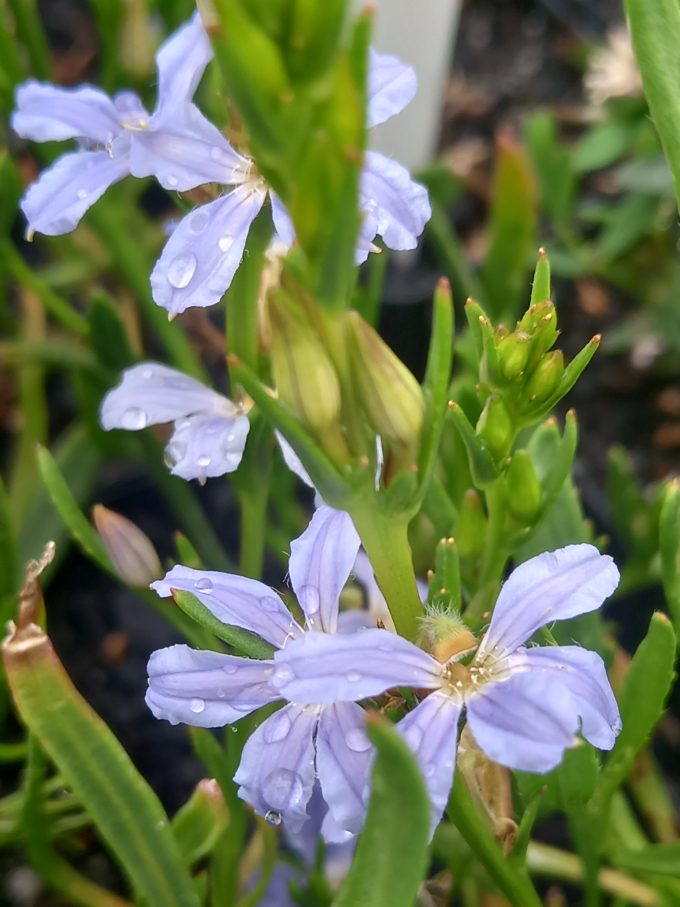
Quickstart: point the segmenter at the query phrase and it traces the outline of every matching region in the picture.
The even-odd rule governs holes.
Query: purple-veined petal
[[[253,660],[210,651],[195,650],[185,645],[176,645],[153,652],[148,663],[149,685],[146,696],[147,704],[155,716],[175,724],[182,723],[200,727],[220,727],[238,720],[263,705],[280,698],[267,681],[273,670],[273,662]]]
[[[234,778],[239,787],[238,796],[250,804],[255,810],[273,824],[285,823],[295,833],[308,818],[306,808],[311,796],[315,779],[313,735],[318,721],[318,710],[290,704],[265,720],[249,738],[244,747],[240,764]]]
[[[171,597],[173,589],[190,592],[222,623],[252,631],[275,646],[281,646],[287,641],[303,632],[297,624],[281,599],[274,590],[259,581],[245,577],[213,571],[202,571],[176,564],[162,580],[155,581],[151,586],[160,597]]]
[[[131,132],[130,166],[131,174],[136,177],[154,176],[164,188],[171,190],[186,191],[208,182],[216,182],[229,185],[244,182],[252,164],[236,152],[221,133],[203,115],[192,103],[180,103],[153,115],[146,128]]]
[[[72,138],[90,139],[103,145],[107,144],[115,134],[121,131],[116,109],[111,99],[99,89],[86,85],[75,88],[63,88],[30,80],[18,87],[16,94],[16,109],[12,117],[11,124],[15,132],[22,137],[38,142],[66,140]]]
[[[463,702],[442,690],[433,692],[395,726],[412,750],[422,771],[432,807],[431,830],[433,834],[445,810],[453,782],[458,738],[458,726]]]
[[[413,68],[391,55],[378,53],[371,47],[369,51],[367,127],[369,128],[384,122],[405,108],[415,95],[417,88],[417,78]]]
[[[173,316],[192,306],[206,307],[218,303],[229,286],[242,257],[248,232],[264,201],[265,192],[244,184],[211,203],[200,207],[184,217],[174,230],[151,274],[151,286],[154,300]]]
[[[570,618],[599,608],[607,597],[613,593],[619,583],[619,572],[611,558],[601,554],[593,545],[578,544],[541,554],[518,566],[503,585],[494,610],[488,630],[479,647],[479,654],[493,652],[498,654],[511,652],[531,637],[536,630],[552,621]]]
[[[166,40],[157,53],[156,58],[158,77],[158,94],[157,109],[191,99],[205,70],[213,55],[212,47],[197,11],[191,19]]]
[[[282,454],[285,463],[288,468],[310,488],[314,488],[313,482],[303,466],[301,461],[290,444],[276,428],[274,432]]]
[[[86,211],[103,195],[107,188],[127,175],[130,169],[126,160],[114,160],[104,151],[79,151],[62,156],[49,168],[43,172],[38,180],[29,187],[23,198],[20,206],[28,222],[28,235],[38,232],[48,235],[59,235],[73,231]]]
[[[335,822],[340,829],[357,835],[363,826],[368,799],[367,795],[374,750],[365,732],[366,711],[352,702],[342,702],[324,707],[320,716],[316,742],[317,752],[317,769],[322,793]]]
[[[579,720],[571,695],[566,686],[558,684],[546,684],[545,672],[514,673],[506,681],[486,683],[477,693],[466,696],[467,721],[478,745],[492,760],[510,768],[539,773],[548,772],[561,761],[565,749],[574,744]]]
[[[197,479],[203,484],[208,478],[217,477],[236,470],[241,461],[249,429],[249,419],[242,415],[233,418],[209,414],[199,414],[176,422],[174,432],[166,447],[166,462],[171,468],[172,473],[186,480]]]
[[[271,206],[273,223],[279,240],[287,247],[293,246],[296,236],[294,226],[287,210],[276,193],[270,190],[269,194]]]
[[[360,190],[360,202],[363,218],[359,241],[359,249],[366,249],[377,233],[381,235],[386,245],[391,249],[400,250],[414,249],[417,245],[417,241],[431,215],[431,210],[427,189],[412,179],[405,167],[377,152],[366,152]]]
[[[380,694],[391,687],[401,685],[419,688],[435,688],[440,685],[442,666],[434,659],[409,641],[386,630],[368,629],[351,635],[343,634],[305,633],[297,639],[291,640],[275,656],[276,668],[271,681],[285,699],[296,702],[314,704],[326,704],[340,702],[353,702]]]
[[[140,430],[150,425],[166,423],[197,413],[217,414],[234,419],[241,412],[236,405],[190,376],[167,366],[152,362],[145,362],[124,371],[119,385],[107,393],[102,402],[100,410],[100,421],[105,431],[117,428],[129,430]]]
[[[518,651],[506,659],[512,673],[527,671],[540,674],[546,682],[545,695],[549,697],[553,684],[562,685],[568,689],[572,697],[575,709],[581,720],[581,734],[596,747],[606,750],[611,749],[621,728],[621,721],[618,706],[609,682],[603,660],[597,653],[575,646],[547,646]]]
[[[349,576],[360,545],[360,539],[349,514],[322,504],[315,512],[309,525],[303,534],[292,542],[289,563],[289,574],[297,599],[305,614],[309,628],[333,634],[337,627],[339,595]]]

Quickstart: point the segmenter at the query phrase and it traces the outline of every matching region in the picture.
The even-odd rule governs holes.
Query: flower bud
[[[341,404],[341,394],[339,381],[333,365],[322,343],[302,306],[285,293],[277,293],[270,296],[271,336],[271,356],[273,376],[280,399],[294,411],[300,420],[316,432],[321,433],[339,420]]]
[[[527,333],[531,338],[531,346],[528,367],[536,364],[542,355],[548,351],[556,342],[559,332],[557,328],[557,314],[554,304],[550,301],[540,302],[531,305],[518,324],[518,331]]]
[[[502,338],[497,344],[497,350],[500,372],[504,379],[509,382],[519,377],[525,369],[529,355],[531,338],[526,332],[516,331]]]
[[[153,581],[159,579],[163,572],[156,550],[146,534],[127,518],[99,504],[93,507],[92,512],[93,521],[114,569],[122,581],[128,585],[142,587],[147,586]]]
[[[365,322],[357,312],[351,311],[346,314],[349,356],[354,385],[360,402],[372,426],[379,435],[395,444],[409,447],[417,441],[422,427],[424,412],[424,401],[421,388],[413,375],[382,339],[376,331]]]
[[[419,620],[420,625],[419,642],[426,649],[439,661],[444,664],[452,659],[457,660],[478,646],[478,641],[457,612],[452,610],[444,610],[431,606],[427,610],[427,614]]]
[[[547,354],[541,359],[529,378],[524,393],[531,403],[542,402],[550,397],[556,389],[562,377],[564,370],[564,360],[562,351],[558,350]]]
[[[508,508],[514,517],[524,524],[531,524],[540,511],[542,493],[540,484],[529,456],[525,450],[517,450],[513,456],[505,477],[507,496],[506,494]]]
[[[476,430],[477,435],[485,440],[492,455],[498,460],[506,456],[511,447],[514,436],[514,425],[506,406],[502,399],[498,396],[489,397],[477,423]]]
[[[464,494],[459,513],[459,519],[456,534],[456,540],[461,558],[468,558],[477,556],[484,550],[487,528],[487,520],[481,499],[476,490],[468,489]]]

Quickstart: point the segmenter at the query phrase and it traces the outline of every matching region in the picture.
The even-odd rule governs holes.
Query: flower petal
[[[248,739],[244,747],[240,764],[234,778],[239,787],[238,796],[250,804],[255,810],[275,825],[282,821],[295,833],[308,818],[306,808],[311,796],[315,780],[313,735],[318,721],[318,711],[293,705],[288,705],[265,720]]]
[[[287,210],[276,193],[271,190],[269,192],[273,221],[276,232],[281,243],[288,247],[292,246],[296,237],[295,229]]]
[[[611,749],[621,728],[621,721],[618,706],[609,682],[603,660],[597,653],[575,646],[553,646],[520,650],[507,658],[513,673],[522,671],[539,672],[546,682],[546,696],[550,695],[553,683],[565,686],[571,694],[575,709],[581,720],[581,734],[595,746],[604,750]]]
[[[368,101],[367,124],[369,128],[384,122],[402,110],[413,98],[417,89],[417,78],[413,68],[391,55],[378,53],[371,47],[369,51],[368,92]]]
[[[531,637],[536,630],[550,622],[569,618],[597,609],[616,588],[619,581],[619,572],[611,558],[601,554],[593,545],[578,544],[539,555],[516,567],[501,589],[488,630],[478,650],[479,654],[492,651],[510,653]]]
[[[343,830],[358,835],[364,821],[368,799],[367,795],[374,750],[365,732],[366,711],[351,702],[344,702],[326,706],[321,713],[317,734],[317,770],[322,792],[336,825]]]
[[[157,304],[167,309],[172,316],[192,306],[210,306],[220,301],[240,263],[250,226],[263,204],[265,195],[261,190],[242,185],[214,202],[200,207],[183,218],[174,230],[151,274],[151,284],[153,297]]]
[[[17,108],[12,116],[11,125],[15,132],[22,137],[38,142],[66,140],[72,138],[88,138],[105,146],[121,129],[116,109],[111,99],[99,89],[86,85],[75,88],[63,88],[30,80],[17,87],[16,98]]]
[[[171,597],[173,589],[190,592],[222,623],[251,631],[276,646],[281,646],[289,639],[303,633],[281,599],[271,588],[260,582],[246,577],[214,571],[201,571],[176,564],[164,577],[150,585],[160,597]]]
[[[38,180],[28,188],[20,206],[28,221],[29,235],[38,232],[48,235],[60,235],[72,231],[86,212],[103,194],[109,186],[120,180],[128,174],[129,166],[126,160],[114,160],[104,151],[80,151],[62,156],[49,168],[43,172]]]
[[[232,419],[239,415],[240,409],[226,398],[218,394],[195,379],[179,371],[159,363],[145,362],[125,370],[119,385],[107,393],[102,402],[100,410],[100,421],[105,431],[117,428],[128,430],[139,430],[151,425],[164,423],[197,413],[221,414]]]
[[[216,415],[200,414],[177,422],[172,436],[166,447],[166,461],[171,467],[171,473],[187,480],[196,479],[203,483],[209,478],[217,477],[236,470],[241,461],[249,429],[249,419],[243,415],[233,418]]]
[[[291,543],[291,553],[289,561],[289,574],[297,599],[305,614],[309,628],[333,634],[337,628],[339,596],[349,576],[360,545],[360,539],[349,514],[322,504],[315,512],[305,532]]]
[[[464,703],[443,691],[437,691],[426,698],[397,724],[396,728],[410,746],[422,771],[432,806],[431,829],[433,834],[445,810],[453,782],[458,738],[458,724]]]
[[[361,178],[360,201],[363,217],[357,253],[368,248],[376,234],[381,235],[386,245],[391,249],[404,250],[416,248],[419,237],[431,215],[431,210],[427,188],[412,180],[408,170],[396,162],[376,152],[367,152]]]
[[[274,433],[282,453],[284,461],[287,467],[310,488],[314,488],[313,482],[304,468],[301,461],[292,447],[281,433],[275,428]]]
[[[485,684],[479,692],[466,697],[467,719],[477,744],[493,760],[510,768],[539,773],[550,771],[561,761],[565,749],[574,744],[579,721],[570,692],[564,685],[552,684],[546,688],[545,672],[528,672],[515,674],[505,681]]]
[[[275,656],[276,669],[271,682],[285,698],[299,703],[324,704],[343,702],[355,702],[381,693],[393,686],[403,685],[419,688],[435,688],[440,685],[442,665],[408,640],[384,630],[368,629],[351,635],[341,634],[305,633],[299,638],[290,641]]]
[[[157,109],[167,105],[174,105],[192,98],[206,67],[213,55],[212,47],[197,11],[190,20],[165,41],[157,53],[156,58],[158,77],[158,96]]]
[[[131,132],[130,169],[134,177],[154,176],[164,188],[171,190],[186,191],[208,182],[231,184],[243,182],[251,166],[250,162],[235,151],[221,133],[203,115],[192,103],[180,103],[153,115],[148,128]]]
[[[280,698],[267,681],[274,665],[271,661],[258,661],[210,651],[195,650],[185,645],[176,645],[152,652],[148,664],[149,685],[146,696],[147,704],[155,716],[175,724],[182,723],[200,727],[220,727],[238,720],[261,706]]]

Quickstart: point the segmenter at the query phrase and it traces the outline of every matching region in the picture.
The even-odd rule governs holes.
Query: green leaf
[[[108,728],[77,692],[56,655],[48,637],[34,623],[14,630],[3,644],[3,657],[9,683],[19,715],[55,763],[66,781],[83,804],[131,883],[137,897],[146,904],[167,907],[198,907],[198,900],[171,831],[167,817],[158,799],[136,770],[122,747]]]
[[[612,854],[613,861],[621,868],[638,873],[650,873],[680,878],[680,842],[665,844],[656,844],[636,850],[624,851],[619,851]]]
[[[445,418],[453,355],[454,323],[453,302],[449,282],[444,279],[438,283],[433,302],[433,324],[423,389],[426,406],[425,423],[422,436],[419,467],[419,477],[422,490],[426,489],[435,462]]]
[[[430,824],[430,805],[423,778],[410,749],[394,729],[376,718],[367,726],[367,732],[377,751],[372,778],[372,792],[366,820],[348,876],[333,903],[333,907],[412,907],[426,870]]]
[[[574,201],[578,185],[571,163],[571,154],[560,141],[557,132],[557,124],[553,113],[541,111],[531,116],[524,125],[523,137],[529,151],[538,180],[541,205],[559,226],[567,226],[571,220]]]
[[[476,485],[482,488],[494,482],[498,476],[498,472],[491,454],[485,441],[476,435],[475,431],[461,407],[454,403],[449,403],[449,414],[463,441],[468,454],[471,471]]]
[[[677,479],[673,479],[665,486],[659,525],[659,548],[661,559],[661,571],[664,590],[675,628],[676,636],[680,638],[680,486]]]
[[[599,123],[588,131],[580,141],[572,156],[572,165],[576,173],[585,173],[609,166],[626,153],[631,147],[640,129],[641,120],[635,119],[606,121]]]
[[[625,0],[624,5],[635,50],[652,116],[672,171],[676,195],[680,205],[680,94],[677,89],[680,84],[680,57],[677,51],[680,44],[680,4],[675,0]]]
[[[188,801],[178,810],[172,821],[172,830],[185,864],[189,868],[210,854],[229,821],[228,811],[218,783],[213,779],[203,779],[197,786]]]
[[[551,299],[551,274],[549,257],[543,248],[539,249],[538,257],[533,279],[530,301],[530,305],[546,302]]]
[[[0,622],[3,626],[13,616],[16,605],[16,596],[20,586],[20,571],[13,529],[11,524],[8,499],[4,485],[0,478]]]
[[[271,645],[254,634],[241,628],[225,625],[219,620],[194,596],[190,593],[178,590],[173,590],[173,597],[179,608],[201,626],[209,630],[218,638],[226,642],[248,657],[259,659],[271,658],[274,650]]]

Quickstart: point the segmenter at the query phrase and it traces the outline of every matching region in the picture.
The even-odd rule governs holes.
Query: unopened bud
[[[557,326],[557,314],[554,304],[550,301],[532,304],[524,315],[518,325],[518,331],[527,333],[531,338],[531,347],[529,361],[529,366],[536,364],[542,355],[548,351],[555,343],[559,334]]]
[[[525,388],[525,394],[531,403],[536,402],[542,402],[550,397],[557,387],[562,377],[564,370],[564,360],[562,351],[558,350],[547,354],[541,359],[532,373]]]
[[[272,332],[271,343],[271,357],[274,380],[280,399],[291,407],[301,421],[317,432],[322,432],[340,419],[341,395],[339,381],[333,365],[320,339],[309,320],[304,309],[287,294],[279,293],[271,297],[270,311]]]
[[[530,336],[525,332],[517,331],[502,338],[497,345],[497,351],[500,371],[505,381],[512,381],[521,375],[526,366],[530,350]]]
[[[522,523],[529,524],[533,521],[540,511],[542,493],[540,484],[529,456],[525,450],[517,450],[513,456],[505,477],[508,507],[512,514]]]
[[[491,453],[497,460],[507,455],[514,437],[514,428],[512,420],[505,404],[498,395],[489,397],[477,423],[476,429],[477,435],[485,440]]]
[[[347,315],[349,353],[353,379],[360,403],[365,411],[372,426],[380,436],[396,444],[408,447],[418,440],[422,426],[424,413],[424,401],[421,388],[411,372],[392,351],[375,330],[367,324],[357,312],[349,311]]]
[[[422,646],[432,653],[435,658],[443,664],[453,659],[457,660],[478,646],[478,641],[457,612],[452,610],[441,610],[431,606],[426,615],[420,619],[419,641]]]
[[[480,554],[484,550],[487,528],[487,520],[481,499],[476,490],[468,489],[463,496],[456,533],[456,539],[460,556],[464,558],[474,557]]]
[[[93,507],[92,512],[93,521],[114,569],[118,575],[127,585],[142,587],[147,586],[153,581],[159,579],[163,572],[156,550],[146,534],[127,518],[99,504]]]

